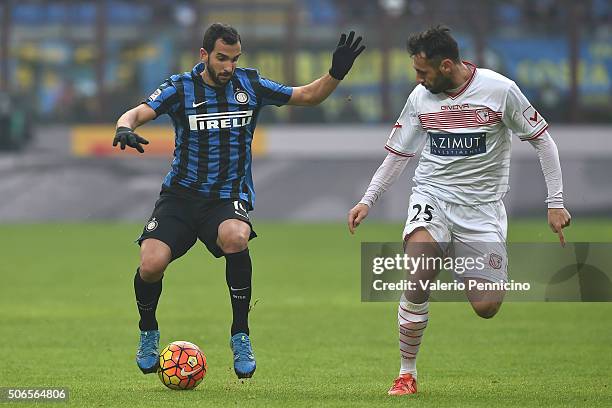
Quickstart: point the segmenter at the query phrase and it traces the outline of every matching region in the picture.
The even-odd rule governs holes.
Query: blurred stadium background
[[[612,163],[609,141],[612,129],[612,0],[565,1],[561,0],[468,1],[444,0],[213,0],[83,1],[3,0],[0,4],[0,188],[0,221],[5,222],[60,220],[117,220],[144,221],[149,214],[171,159],[173,136],[169,121],[162,117],[138,132],[152,141],[146,154],[138,157],[111,149],[114,124],[120,114],[150,94],[169,74],[189,70],[197,61],[204,28],[219,20],[233,25],[241,32],[244,54],[239,65],[257,67],[264,76],[292,85],[303,85],[326,72],[339,32],[353,29],[364,35],[367,49],[335,94],[316,108],[265,108],[255,140],[254,178],[258,195],[255,218],[302,221],[342,221],[348,209],[358,200],[385,153],[382,145],[414,84],[414,74],[404,45],[409,34],[440,22],[450,25],[460,42],[463,58],[496,70],[515,80],[549,122],[561,154],[567,205],[575,215],[609,215],[612,186],[608,173]],[[545,215],[545,186],[534,150],[516,140],[507,206],[510,216]],[[386,195],[371,217],[403,223],[415,160],[400,182]]]

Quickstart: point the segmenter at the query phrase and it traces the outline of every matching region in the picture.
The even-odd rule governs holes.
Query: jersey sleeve
[[[293,88],[288,86],[260,76],[257,73],[255,90],[256,94],[261,100],[263,106],[270,105],[282,106],[288,103],[293,91]]]
[[[171,80],[167,79],[146,99],[142,103],[146,104],[153,109],[158,117],[165,113],[170,113],[176,111],[179,105],[179,100],[177,91]]]
[[[502,119],[504,124],[523,141],[532,140],[536,138],[545,132],[548,126],[547,122],[540,114],[530,103],[513,81],[506,95],[505,105],[503,108],[503,114]]]
[[[420,124],[413,100],[413,94],[411,94],[406,103],[397,121],[394,126],[386,143],[385,148],[392,153],[405,157],[411,157],[415,155],[422,145],[426,138],[426,133]]]

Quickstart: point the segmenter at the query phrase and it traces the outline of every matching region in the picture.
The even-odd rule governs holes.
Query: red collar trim
[[[476,73],[476,69],[477,67],[473,64],[467,61],[461,61],[465,64],[472,70],[471,76],[470,77],[463,87],[455,93],[448,93],[444,92],[451,98],[454,99],[456,98],[464,92],[469,86],[472,83]]]

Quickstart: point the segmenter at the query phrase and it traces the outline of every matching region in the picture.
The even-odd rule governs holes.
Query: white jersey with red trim
[[[536,138],[546,130],[548,124],[532,106],[513,81],[491,70],[477,68],[470,63],[466,63],[472,70],[472,75],[463,87],[454,94],[433,94],[419,84],[410,95],[386,144],[386,150],[402,156],[413,157],[424,143],[424,148],[414,176],[416,189],[429,193],[445,201],[466,205],[477,204],[501,200],[509,188],[509,171],[512,133],[524,141]]]

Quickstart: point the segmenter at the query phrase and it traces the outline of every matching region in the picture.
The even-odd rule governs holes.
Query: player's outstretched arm
[[[369,212],[369,208],[371,208],[382,194],[394,183],[404,170],[409,160],[409,157],[404,157],[390,152],[375,173],[364,195],[358,204],[349,211],[348,218],[348,225],[350,233],[354,234],[355,230],[367,216]]]
[[[558,234],[561,245],[565,247],[565,239],[562,229],[570,225],[571,219],[570,213],[564,208],[563,193],[562,176],[557,146],[546,130],[542,135],[532,140],[529,140],[530,144],[535,148],[539,159],[546,183],[548,195],[546,202],[548,206],[548,223],[552,231]]]
[[[142,144],[147,145],[149,142],[134,132],[133,130],[139,126],[155,118],[156,114],[152,108],[145,104],[141,104],[136,107],[124,113],[117,122],[116,133],[113,142],[113,146],[120,145],[121,150],[125,150],[126,145],[136,149],[141,153],[145,153]]]
[[[362,38],[361,36],[354,39],[355,34],[352,30],[348,35],[342,34],[336,49],[333,54],[332,61],[332,65],[328,73],[307,85],[293,88],[292,95],[288,103],[289,105],[308,106],[313,106],[318,104],[325,100],[336,88],[340,82],[347,75],[356,59],[365,49],[365,45],[360,45]]]

